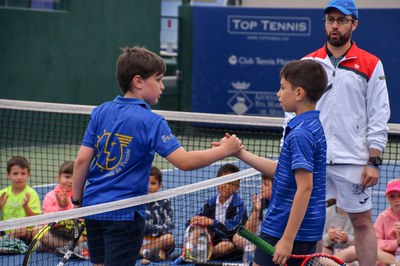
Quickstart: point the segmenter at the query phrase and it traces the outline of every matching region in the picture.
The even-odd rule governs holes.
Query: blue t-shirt
[[[320,240],[324,229],[326,205],[325,201],[326,187],[326,141],[323,128],[319,119],[319,111],[308,111],[297,116],[292,119],[285,130],[285,136],[276,171],[274,177],[272,193],[267,213],[262,224],[261,231],[266,234],[277,238],[281,238],[287,225],[295,194],[297,189],[294,172],[297,169],[305,169],[313,173],[313,189],[306,213],[295,240],[311,242]]]
[[[150,107],[143,100],[118,96],[113,101],[107,102],[95,108],[92,113],[90,122],[85,133],[82,144],[83,145],[94,149],[94,158],[89,170],[83,200],[83,206],[90,206],[148,194],[148,189],[150,169],[156,152],[164,158],[181,146],[179,142],[173,134],[166,121],[163,117],[151,111]],[[141,205],[130,208],[86,217],[91,219],[120,221],[121,220],[133,220],[135,210],[145,218],[145,205]]]

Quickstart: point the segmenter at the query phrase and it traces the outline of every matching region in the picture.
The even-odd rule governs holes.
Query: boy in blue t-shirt
[[[264,158],[243,150],[238,153],[237,157],[266,175],[274,177],[271,200],[264,220],[261,225],[260,237],[275,247],[275,252],[273,256],[268,255],[258,248],[255,250],[254,265],[281,265],[286,263],[290,265],[296,265],[300,262],[293,259],[288,260],[290,254],[308,254],[315,253],[317,242],[321,239],[325,220],[326,160],[326,142],[323,128],[319,119],[319,111],[315,110],[316,103],[324,93],[327,85],[327,76],[321,65],[310,60],[291,61],[283,67],[280,73],[280,88],[277,94],[280,104],[285,112],[296,112],[296,117],[291,120],[285,130],[285,134],[282,148],[278,162]]]
[[[81,146],[76,159],[73,175],[73,192],[72,203],[77,206],[88,206],[120,200],[148,194],[149,173],[155,153],[159,154],[181,170],[191,170],[203,167],[236,153],[242,148],[240,140],[236,136],[232,139],[224,137],[221,147],[199,151],[186,151],[173,134],[166,121],[163,117],[151,111],[150,106],[157,103],[165,88],[162,81],[166,68],[165,63],[161,57],[146,49],[137,47],[124,48],[118,59],[116,67],[116,76],[118,84],[124,95],[118,96],[112,101],[104,103],[94,109]],[[143,239],[146,214],[144,205],[132,207],[85,217],[89,247],[90,259],[92,263],[102,265],[134,265],[141,247]]]

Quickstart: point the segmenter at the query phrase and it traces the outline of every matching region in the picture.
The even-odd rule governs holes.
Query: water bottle
[[[400,266],[400,246],[399,246],[396,251],[395,256],[396,254],[396,265],[395,263],[396,266]]]
[[[200,234],[200,235],[197,242],[197,262],[207,262],[208,258],[207,245],[207,239],[205,235],[204,234]]]
[[[254,246],[250,243],[247,240],[245,247],[244,246],[243,260],[244,266],[248,266],[252,264],[254,256]]]

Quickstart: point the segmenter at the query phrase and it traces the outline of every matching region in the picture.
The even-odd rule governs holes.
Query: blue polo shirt
[[[150,169],[156,152],[164,158],[181,146],[179,142],[173,134],[166,121],[163,117],[151,111],[150,107],[143,100],[118,96],[113,101],[107,102],[95,108],[92,113],[90,122],[85,133],[82,144],[83,145],[94,149],[94,158],[89,171],[83,199],[83,206],[90,206],[148,194],[148,189]],[[85,217],[92,219],[117,221],[124,220],[133,220],[135,210],[145,218],[145,205],[141,205],[130,208]]]
[[[281,238],[286,227],[297,188],[294,173],[295,169],[305,169],[313,173],[313,189],[306,213],[295,240],[298,241],[317,241],[321,239],[324,227],[326,205],[325,201],[326,185],[326,141],[324,131],[319,118],[319,111],[308,111],[297,116],[292,119],[285,130],[285,135],[283,144],[274,178],[271,198],[268,210],[261,227],[262,232],[266,234],[277,238]]]

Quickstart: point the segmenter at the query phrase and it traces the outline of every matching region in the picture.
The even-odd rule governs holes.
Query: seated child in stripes
[[[222,255],[226,254],[233,251],[235,247],[232,241],[240,225],[244,225],[247,220],[247,214],[244,202],[237,192],[240,186],[240,180],[230,182],[218,186],[218,194],[209,199],[204,205],[197,215],[191,218],[189,222],[191,224],[198,224],[207,228],[211,235],[213,245],[212,254],[212,258],[217,259]],[[225,164],[218,169],[217,177],[239,172],[239,168],[232,164]],[[196,246],[195,242],[192,246]]]
[[[40,200],[36,191],[28,185],[26,183],[30,176],[30,166],[28,161],[25,157],[19,156],[12,156],[7,163],[7,177],[10,181],[11,185],[1,190],[0,191],[0,204],[1,220],[6,220],[31,216],[39,215],[41,211]],[[20,228],[11,230],[6,232],[2,232],[2,234],[8,234],[10,238],[17,238],[29,243],[32,238],[32,232],[33,228],[29,227],[27,228]]]
[[[169,199],[165,199],[154,202],[147,203],[146,210],[145,235],[142,247],[140,253],[144,259],[140,260],[142,264],[148,264],[152,261],[160,261],[165,260],[167,256],[173,252],[175,243],[174,237],[171,231],[174,229],[173,218],[173,212],[170,201]],[[149,188],[149,193],[154,193],[158,191],[162,188],[162,173],[159,168],[152,166],[150,171]]]

